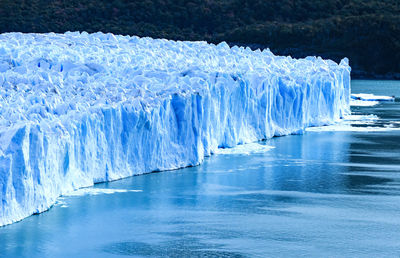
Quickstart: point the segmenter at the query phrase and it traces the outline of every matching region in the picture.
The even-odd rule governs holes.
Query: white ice
[[[239,145],[238,145],[232,148],[218,148],[214,154],[227,155],[247,155],[261,153],[267,152],[274,148],[276,148],[275,147],[263,144],[256,142],[252,143],[245,144]]]
[[[331,131],[354,132],[374,132],[395,131],[399,131],[400,129],[399,127],[394,126],[395,121],[391,124],[387,124],[383,126],[377,125],[379,117],[375,115],[347,115],[340,121],[334,124],[326,126],[314,127],[307,128],[306,131],[311,132],[322,132]]]
[[[98,183],[149,172],[173,169],[200,164],[206,156],[216,152],[218,148],[227,148],[277,136],[303,132],[306,127],[330,124],[349,113],[350,87],[350,68],[346,58],[340,64],[315,57],[297,59],[273,55],[269,49],[252,51],[248,48],[230,47],[225,43],[215,45],[204,42],[185,42],[97,33],[68,32],[64,34],[35,34],[7,33],[0,36],[0,226],[20,220],[32,214],[44,211],[54,204],[58,196]]]
[[[352,99],[350,102],[350,106],[374,106],[379,104],[379,101],[372,101],[356,100]]]
[[[62,195],[65,196],[74,196],[93,195],[108,194],[121,193],[138,192],[142,192],[142,190],[133,190],[121,189],[101,188],[96,188],[90,187],[92,188],[82,188],[69,193]]]
[[[395,97],[393,96],[382,96],[371,94],[361,93],[359,94],[351,94],[351,98],[355,100],[368,101],[394,101],[395,99]]]

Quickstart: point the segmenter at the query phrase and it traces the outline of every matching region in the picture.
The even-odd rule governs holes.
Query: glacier
[[[228,148],[277,136],[302,133],[307,127],[332,124],[349,113],[350,93],[350,67],[346,58],[339,63],[317,57],[298,59],[274,55],[269,49],[253,51],[249,48],[230,47],[225,42],[216,45],[205,42],[189,42],[115,35],[108,33],[67,32],[63,34],[50,33],[44,34],[5,33],[0,36],[0,226],[12,223],[50,208],[59,197],[80,188],[103,182],[154,171],[170,170],[197,165],[220,148]]]

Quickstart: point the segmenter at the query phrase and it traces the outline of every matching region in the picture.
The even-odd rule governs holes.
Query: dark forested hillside
[[[394,0],[246,0],[136,0],[132,1],[122,0],[0,0],[0,32],[18,31],[25,32],[48,32],[83,31],[94,32],[99,31],[133,35],[184,40],[205,40],[216,43],[222,41],[226,41],[232,44],[247,45],[256,48],[269,47],[274,53],[303,57],[307,55],[318,55],[338,61],[345,56],[349,57],[353,70],[353,76],[400,78],[400,0]]]

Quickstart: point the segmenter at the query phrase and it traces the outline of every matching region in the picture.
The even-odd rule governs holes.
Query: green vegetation
[[[246,45],[255,48],[269,47],[274,53],[302,57],[309,55],[317,55],[337,61],[345,56],[349,57],[353,70],[353,76],[364,77],[372,77],[381,76],[400,79],[400,1],[394,0],[246,0],[119,0],[0,0],[0,32],[18,31],[25,32],[48,32],[83,31],[94,32],[98,31],[181,40],[205,40],[215,43],[226,41],[232,44]]]

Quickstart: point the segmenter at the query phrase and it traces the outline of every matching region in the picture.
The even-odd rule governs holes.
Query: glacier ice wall
[[[147,172],[173,169],[200,164],[203,159],[221,147],[232,147],[236,145],[293,133],[301,133],[306,127],[324,125],[336,121],[349,112],[350,88],[350,68],[346,58],[339,65],[332,61],[314,57],[298,59],[273,55],[269,50],[252,51],[248,48],[229,47],[226,43],[215,45],[204,42],[179,42],[160,39],[142,38],[99,33],[90,34],[86,33],[69,32],[64,34],[33,34],[9,33],[0,35],[0,209],[0,226],[20,220],[32,214],[44,211],[54,204],[57,197],[78,188]]]

